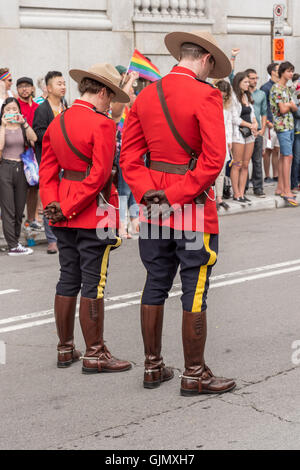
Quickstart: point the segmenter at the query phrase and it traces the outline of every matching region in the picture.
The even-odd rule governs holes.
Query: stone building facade
[[[67,78],[69,99],[76,97],[76,88],[67,75],[68,68],[85,68],[96,62],[108,62],[127,65],[135,48],[152,59],[164,75],[175,62],[168,54],[163,41],[164,35],[168,32],[178,30],[210,30],[216,37],[218,42],[229,55],[232,47],[241,47],[241,53],[236,65],[238,71],[252,66],[257,69],[262,81],[266,79],[266,66],[271,60],[271,22],[275,0],[252,0],[248,2],[243,0],[0,0],[0,48],[1,66],[9,66],[15,79],[23,75],[30,76],[35,79],[49,70],[61,70]],[[286,57],[300,70],[300,29],[300,0],[280,0],[286,7],[285,29],[286,43]]]

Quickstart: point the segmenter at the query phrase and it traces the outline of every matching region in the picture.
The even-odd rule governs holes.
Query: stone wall
[[[216,37],[218,42],[229,55],[232,47],[241,47],[241,53],[236,65],[238,71],[252,66],[257,69],[262,81],[266,80],[266,67],[271,59],[270,22],[272,18],[274,0],[253,0],[246,2],[239,0],[0,0],[0,25],[1,65],[9,66],[15,79],[23,75],[31,76],[35,79],[51,69],[61,70],[67,78],[69,101],[76,97],[76,87],[68,77],[67,71],[71,68],[87,68],[93,63],[106,61],[116,64],[127,65],[135,47],[151,58],[164,75],[175,62],[168,54],[163,39],[167,32],[178,30],[210,30]],[[286,56],[300,71],[300,59],[296,52],[300,47],[300,0],[280,0],[286,7],[285,33],[286,37]]]

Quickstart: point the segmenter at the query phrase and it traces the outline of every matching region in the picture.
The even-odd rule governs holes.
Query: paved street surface
[[[300,209],[287,208],[221,218],[221,238],[219,260],[214,270],[209,299],[209,331],[206,355],[207,363],[214,373],[235,378],[238,385],[234,392],[218,396],[181,397],[179,393],[180,381],[178,377],[184,366],[181,342],[181,315],[179,278],[166,305],[163,341],[163,351],[166,364],[175,367],[175,378],[154,391],[142,388],[143,368],[143,351],[139,320],[139,299],[145,276],[144,269],[139,260],[136,241],[126,241],[120,249],[112,253],[107,291],[105,335],[109,349],[118,357],[133,361],[133,370],[124,373],[89,376],[81,374],[81,363],[65,370],[56,368],[56,334],[52,308],[54,291],[58,273],[58,257],[46,255],[46,245],[38,246],[31,257],[12,258],[0,253],[0,340],[6,343],[6,365],[0,365],[0,449],[7,449],[295,449],[300,449],[299,367],[291,356],[300,357],[292,346],[298,339],[300,350],[299,292],[300,270]],[[83,350],[84,344],[77,320],[76,329],[76,345]]]

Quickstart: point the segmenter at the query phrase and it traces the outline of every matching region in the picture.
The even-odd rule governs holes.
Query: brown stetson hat
[[[94,80],[106,86],[112,90],[116,94],[113,101],[122,103],[126,103],[130,101],[129,96],[121,89],[119,85],[122,77],[113,65],[106,63],[100,63],[91,66],[87,71],[78,69],[70,69],[69,74],[76,82],[80,83],[83,78],[89,78]]]
[[[230,61],[224,52],[220,49],[212,35],[206,31],[195,31],[191,33],[187,32],[173,32],[166,35],[165,40],[165,44],[172,56],[179,60],[180,60],[180,48],[183,43],[193,43],[207,50],[213,57],[215,61],[215,66],[209,76],[211,78],[224,78],[231,74],[232,69]]]

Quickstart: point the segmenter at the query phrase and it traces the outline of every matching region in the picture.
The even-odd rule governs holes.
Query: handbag
[[[38,165],[33,149],[30,147],[25,150],[20,156],[20,157],[23,162],[24,166],[24,170],[25,176],[27,181],[30,186],[34,186],[38,185],[39,181],[39,169]]]
[[[239,126],[239,129],[243,137],[246,138],[250,137],[252,134],[251,129],[245,126]]]

